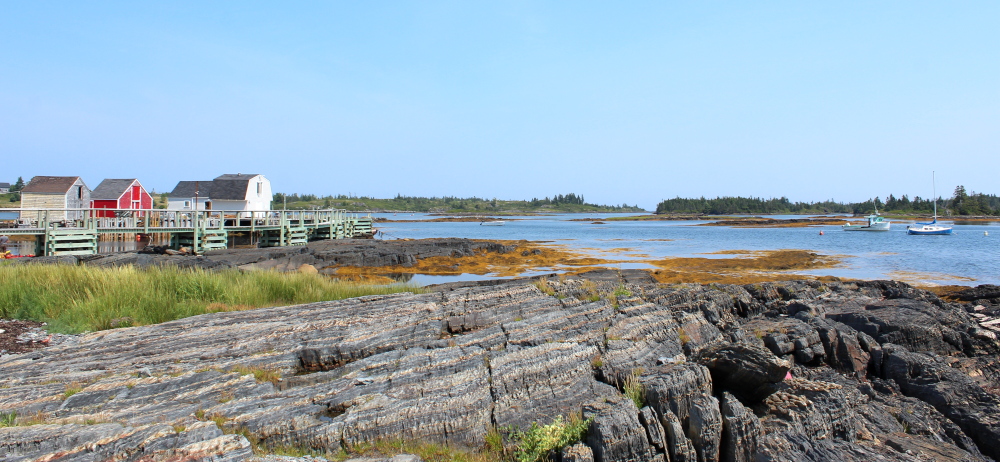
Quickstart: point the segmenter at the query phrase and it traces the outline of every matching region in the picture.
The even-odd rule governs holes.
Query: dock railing
[[[232,232],[248,232],[269,236],[260,242],[275,245],[296,245],[311,239],[331,239],[361,237],[371,233],[371,217],[336,209],[314,210],[275,210],[257,211],[235,210],[196,210],[75,208],[69,209],[22,209],[10,209],[19,213],[15,223],[9,223],[1,232],[7,234],[36,235],[42,239],[42,245],[58,240],[65,235],[70,240],[82,240],[85,235],[88,241],[100,234],[115,233],[151,234],[164,233],[175,235],[184,234],[197,253],[206,236],[214,236],[214,248],[225,248],[224,243],[219,247],[218,238]],[[80,253],[89,253],[77,248]]]

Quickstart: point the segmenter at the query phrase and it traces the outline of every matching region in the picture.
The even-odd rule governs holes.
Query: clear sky
[[[937,193],[947,197],[958,183],[970,190],[1000,195],[1000,1],[765,2],[448,1],[304,2],[73,2],[1,0],[0,11],[0,182],[38,175],[80,175],[93,188],[104,178],[138,177],[148,188],[167,192],[180,180],[210,179],[222,173],[262,173],[277,191],[322,194],[452,196],[517,199],[575,193],[594,203],[635,204],[651,209],[663,198],[732,195],[789,198],[794,201],[858,201],[891,194],[931,196],[931,170],[937,171]]]

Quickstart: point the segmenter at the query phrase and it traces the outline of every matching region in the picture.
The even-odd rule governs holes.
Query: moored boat
[[[930,223],[919,223],[907,227],[907,233],[911,235],[948,235],[952,234],[952,227],[949,227],[937,224],[936,218]]]
[[[912,235],[948,235],[952,234],[952,227],[944,226],[937,223],[936,205],[937,201],[936,192],[936,183],[934,179],[934,174],[932,171],[932,182],[934,206],[933,220],[929,223],[916,223],[907,227],[907,234]]]
[[[873,214],[866,216],[867,224],[853,224],[849,222],[843,225],[843,230],[848,231],[890,231],[890,221],[886,220],[878,214],[877,207],[875,205],[875,211]]]

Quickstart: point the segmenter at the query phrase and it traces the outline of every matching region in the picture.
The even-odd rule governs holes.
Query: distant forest
[[[793,202],[785,197],[768,199],[737,197],[727,197],[687,199],[679,197],[662,201],[657,205],[656,213],[697,214],[719,215],[734,214],[805,214],[838,213],[868,214],[874,211],[872,200],[856,203],[844,203],[831,200],[820,202]],[[976,192],[967,193],[964,186],[958,186],[950,198],[938,198],[938,214],[943,216],[950,215],[974,216],[979,215],[997,215],[1000,210],[1000,197]],[[916,196],[912,199],[905,195],[898,197],[890,194],[884,201],[878,197],[873,199],[880,213],[901,214],[929,214],[933,212],[934,201]]]
[[[402,211],[456,213],[488,213],[523,212],[640,212],[644,210],[636,205],[601,205],[587,203],[583,196],[572,193],[539,199],[523,200],[506,200],[478,198],[479,197],[461,198],[448,196],[442,197],[418,197],[399,195],[390,199],[339,195],[335,196],[319,196],[311,194],[292,194],[274,193],[272,203],[274,207],[285,207],[289,209],[330,208],[337,208],[355,211]]]

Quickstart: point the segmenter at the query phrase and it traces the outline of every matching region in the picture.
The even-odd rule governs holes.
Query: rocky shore
[[[1000,345],[995,334],[1000,288],[987,285],[960,293],[952,303],[899,282],[881,281],[851,283],[806,281],[736,285],[657,284],[642,271],[599,271],[577,276],[440,288],[431,294],[382,296],[198,316],[153,326],[116,329],[72,337],[55,346],[0,357],[0,459],[9,461],[158,460],[248,460],[282,447],[333,452],[380,440],[432,441],[472,448],[484,447],[487,436],[577,414],[592,421],[581,442],[552,457],[566,461],[658,460],[662,461],[895,460],[980,461],[1000,458]],[[295,267],[302,258],[329,261],[340,257],[312,247],[269,260]],[[204,259],[238,267],[260,262],[207,255]],[[363,252],[354,261],[396,257]]]
[[[323,273],[333,273],[336,267],[374,267],[411,266],[421,259],[436,257],[465,257],[484,252],[504,253],[512,251],[514,247],[500,243],[456,238],[437,238],[439,239],[398,240],[347,239],[314,241],[303,246],[250,249],[229,249],[208,251],[201,255],[168,255],[140,252],[124,252],[109,254],[39,257],[11,260],[11,264],[65,264],[101,267],[131,265],[138,267],[161,266],[175,266],[183,268],[259,270],[295,271],[305,269],[303,265]]]

